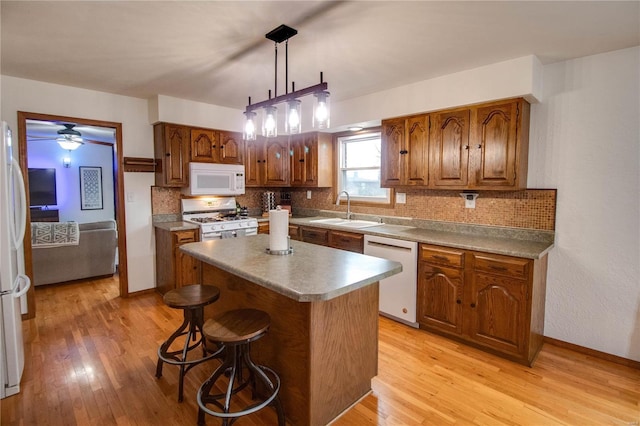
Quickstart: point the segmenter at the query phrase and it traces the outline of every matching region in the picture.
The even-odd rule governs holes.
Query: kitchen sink
[[[372,221],[360,220],[350,220],[338,218],[327,218],[325,219],[320,219],[310,220],[310,223],[314,223],[332,225],[332,226],[348,228],[353,229],[358,229],[363,228],[384,225],[381,223]]]

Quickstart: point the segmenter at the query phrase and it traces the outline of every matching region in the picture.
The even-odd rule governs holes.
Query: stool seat
[[[226,312],[215,318],[207,320],[203,327],[203,331],[207,339],[216,342],[228,344],[234,344],[244,343],[253,339],[267,331],[270,325],[270,317],[266,312],[254,309],[240,309]]]
[[[173,308],[180,309],[190,308],[191,309],[196,308],[210,304],[219,299],[220,291],[217,287],[208,285],[189,285],[168,291],[163,297],[163,300],[166,305]]]
[[[225,348],[225,360],[202,385],[197,393],[198,413],[198,426],[205,425],[205,414],[221,418],[223,426],[231,425],[240,417],[254,413],[269,405],[274,407],[277,414],[279,426],[285,426],[285,415],[278,395],[281,385],[280,378],[273,370],[265,366],[255,364],[250,357],[250,344],[264,336],[270,327],[270,317],[266,312],[254,309],[239,309],[226,312],[206,321],[203,327],[203,334],[207,340]],[[238,410],[232,408],[232,396],[251,385],[252,400],[259,399],[259,401]],[[212,393],[215,384],[223,375],[228,376],[230,380],[221,386],[227,390],[223,393]],[[265,390],[258,399],[257,381],[261,382]],[[244,377],[244,370],[248,371],[248,377]]]
[[[218,349],[212,352],[207,349],[206,342],[203,331],[204,315],[204,307],[218,300],[221,291],[215,286],[195,284],[182,287],[168,291],[163,297],[164,303],[169,307],[183,310],[184,320],[178,328],[158,349],[158,360],[156,370],[156,378],[162,377],[163,363],[180,366],[179,376],[178,401],[183,402],[183,391],[184,375],[194,366],[213,358],[221,358],[224,347],[218,344]],[[181,336],[185,336],[184,346],[179,349],[170,349],[173,342]],[[192,357],[188,359],[188,354],[198,347],[202,347],[202,356],[197,358]]]

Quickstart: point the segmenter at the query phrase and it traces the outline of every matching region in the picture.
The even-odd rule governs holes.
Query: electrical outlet
[[[306,195],[307,199],[311,199],[312,197],[312,192],[311,190],[307,190],[307,194]]]
[[[401,204],[406,204],[406,193],[396,193],[396,203]]]

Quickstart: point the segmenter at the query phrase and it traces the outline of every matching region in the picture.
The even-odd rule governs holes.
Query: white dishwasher
[[[417,242],[413,242],[377,236],[364,235],[364,254],[400,262],[403,269],[401,273],[391,276],[380,281],[380,293],[379,310],[381,314],[404,323],[418,329],[416,319],[417,287]]]

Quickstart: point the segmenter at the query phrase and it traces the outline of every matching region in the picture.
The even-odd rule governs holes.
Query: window
[[[339,162],[338,173],[338,192],[347,190],[352,201],[386,204],[390,204],[390,189],[381,188],[381,133],[377,131],[368,133],[338,137]]]

